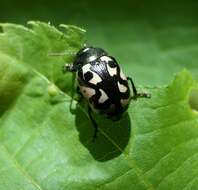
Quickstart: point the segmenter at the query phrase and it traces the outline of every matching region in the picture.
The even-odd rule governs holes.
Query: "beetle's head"
[[[90,47],[86,47],[82,49],[76,54],[76,57],[74,63],[77,65],[81,64],[82,65],[87,64],[85,63],[91,62],[95,60],[99,57],[104,56],[102,55],[107,55],[107,54],[103,49],[99,48]]]

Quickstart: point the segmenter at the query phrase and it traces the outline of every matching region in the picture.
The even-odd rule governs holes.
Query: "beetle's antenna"
[[[55,52],[48,53],[48,56],[58,56],[71,55],[76,55],[76,52],[69,51],[67,52],[53,53]]]

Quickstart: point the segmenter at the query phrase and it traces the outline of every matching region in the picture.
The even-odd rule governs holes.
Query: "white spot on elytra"
[[[104,103],[108,98],[107,94],[101,89],[99,90],[101,93],[101,95],[98,101],[100,102],[98,103]]]
[[[94,89],[90,88],[91,87],[80,86],[80,89],[82,93],[84,96],[84,97],[88,98],[86,99],[93,97],[91,96],[95,95],[95,93],[96,93]]]
[[[99,60],[107,62],[108,64],[109,61],[113,61],[110,57],[106,56],[103,56],[99,58],[101,59]]]
[[[90,69],[91,65],[89,64],[87,64],[82,67],[83,74],[84,74],[89,71],[90,71]]]
[[[127,80],[126,76],[125,75],[122,70],[121,68],[120,72],[120,76],[122,80]]]
[[[113,61],[110,57],[106,56],[103,56],[100,58],[103,62],[104,60],[107,64],[107,69],[111,77],[112,76],[113,76],[117,74],[117,67],[113,67],[113,68],[109,66],[108,62]]]
[[[118,82],[118,87],[121,93],[122,92],[123,93],[127,91],[127,87],[122,84],[120,84],[119,80]]]
[[[112,76],[113,76],[117,74],[117,67],[113,68],[111,68],[107,63],[107,69],[111,77]]]
[[[91,71],[90,69],[91,65],[89,64],[87,64],[82,67],[83,73],[83,77],[84,75],[84,74],[88,72],[88,71],[92,73],[93,75],[93,77],[87,82],[89,82],[96,85],[98,83],[102,81],[101,77],[97,74],[96,73]]]
[[[99,75],[94,72],[91,73],[93,73],[93,77],[89,82],[96,85],[98,83],[102,81],[101,77]]]

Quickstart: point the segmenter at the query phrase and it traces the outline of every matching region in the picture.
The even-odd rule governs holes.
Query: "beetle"
[[[93,117],[92,112],[103,114],[114,121],[119,120],[123,114],[127,109],[130,103],[131,99],[136,99],[139,97],[150,97],[150,95],[146,93],[138,93],[131,77],[126,77],[115,58],[111,56],[104,50],[100,48],[94,47],[85,47],[80,49],[75,56],[73,64],[65,64],[62,71],[67,72],[67,71],[71,72],[76,73],[77,87],[81,95],[87,100],[88,104],[88,111],[89,117],[95,129],[93,138],[97,137],[98,126]],[[130,81],[132,88],[132,94],[131,91],[128,81]]]

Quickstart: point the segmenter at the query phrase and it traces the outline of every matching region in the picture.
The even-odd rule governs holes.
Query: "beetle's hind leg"
[[[83,98],[83,96],[80,90],[80,87],[78,85],[76,88],[76,91],[78,95],[78,102],[82,102]]]
[[[127,80],[131,82],[132,89],[133,91],[133,95],[132,99],[136,99],[140,97],[150,98],[152,96],[148,93],[143,93],[145,92],[138,93],[136,88],[131,77],[127,77]]]
[[[88,110],[88,114],[91,121],[94,127],[94,130],[93,141],[96,139],[98,131],[98,126],[94,119],[93,119],[92,115],[92,111],[89,105]]]

